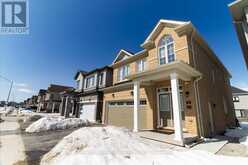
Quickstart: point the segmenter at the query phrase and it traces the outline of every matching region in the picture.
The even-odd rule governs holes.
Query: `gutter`
[[[194,83],[194,87],[195,93],[196,103],[197,119],[199,127],[198,126],[199,135],[202,139],[203,138],[204,132],[203,126],[202,115],[201,104],[199,94],[199,86],[198,81],[202,79],[202,76],[200,76],[196,79],[195,79],[193,83]],[[191,46],[193,57],[194,67],[196,70],[196,65],[195,54],[193,44],[193,35],[195,32],[194,27],[193,30],[191,34]]]

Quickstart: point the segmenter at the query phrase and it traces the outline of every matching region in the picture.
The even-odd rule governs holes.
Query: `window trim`
[[[146,70],[147,61],[146,63],[147,59],[145,58],[143,58],[137,61],[136,62],[136,72],[142,72]],[[143,69],[139,70],[140,69],[139,65],[142,64],[142,68]]]
[[[233,102],[240,102],[239,96],[233,96]]]
[[[108,104],[109,107],[133,107],[134,105],[134,103],[133,100],[116,100],[112,101],[109,101]],[[141,99],[140,102],[140,106],[144,107],[148,105],[147,100],[145,99]],[[129,105],[126,103],[131,103],[132,101],[133,104],[129,104]],[[141,102],[145,102],[145,104],[141,104]],[[113,104],[114,102],[114,105],[111,105],[111,102]]]
[[[107,72],[100,72],[98,76],[98,86],[102,87],[103,86],[105,85],[106,73]],[[102,83],[100,83],[100,78],[102,74]]]
[[[85,89],[93,88],[96,84],[96,79],[95,75],[91,75],[91,76],[86,77],[85,84]],[[90,84],[88,87],[88,79]],[[93,81],[90,80],[93,79]]]
[[[126,80],[126,78],[124,78],[130,74],[130,64],[125,64],[127,65],[124,65],[118,68],[117,73],[118,71],[117,76],[117,81],[120,82]],[[125,69],[124,68],[127,68],[127,71],[122,71]],[[126,75],[122,73],[126,73],[127,72],[127,74]],[[122,78],[121,76],[122,74]]]
[[[166,35],[165,35],[162,37],[160,39],[158,43],[157,52],[158,61],[159,65],[162,65],[170,63],[169,60],[168,49],[168,45],[173,44],[174,60],[174,61],[176,60],[175,45],[175,41],[173,37],[171,36],[173,35],[168,34]],[[170,37],[174,40],[171,42],[167,43],[164,45],[159,45],[162,39],[167,37]],[[164,48],[165,50],[165,63],[162,64],[161,62],[160,53],[160,49],[161,49]],[[173,62],[172,60],[171,62]]]

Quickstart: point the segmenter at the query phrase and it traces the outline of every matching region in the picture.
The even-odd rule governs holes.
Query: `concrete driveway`
[[[5,117],[4,120],[4,122],[0,123],[0,165],[13,165],[18,162],[21,161],[25,163],[26,156],[25,151],[24,144],[22,138],[20,134],[20,126],[18,122],[17,123],[17,118],[10,117],[12,118]]]

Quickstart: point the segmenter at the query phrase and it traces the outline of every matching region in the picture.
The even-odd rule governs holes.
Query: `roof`
[[[244,8],[248,7],[248,0],[237,0],[229,4],[228,5],[228,6],[231,12],[234,19],[235,20],[239,20],[243,19],[245,14],[244,12]]]
[[[179,21],[171,20],[161,19],[156,25],[152,31],[148,36],[144,42],[145,43],[141,44],[142,47],[146,44],[150,42],[153,38],[154,40],[155,35],[156,37],[160,31],[161,30],[162,30],[165,25],[175,27],[183,25],[189,23],[189,21],[185,22],[186,21]]]
[[[144,57],[148,55],[148,51],[144,49],[145,50],[142,50],[134,54],[128,58],[124,60],[116,62],[117,63],[113,63],[112,65],[109,65],[114,68],[115,67],[124,64],[122,63],[127,63],[132,62],[140,58]]]
[[[176,61],[163,65],[162,65],[154,69],[149,70],[127,76],[128,79],[131,80],[137,80],[145,82],[146,81],[152,81],[168,79],[170,77],[171,73],[177,73],[180,79],[187,81],[190,81],[192,77],[193,78],[201,77],[202,75],[201,73],[194,68],[182,61]]]
[[[38,95],[42,95],[46,93],[47,90],[43,89],[40,89]]]
[[[112,67],[106,65],[106,66],[99,68],[97,68],[88,72],[87,71],[87,75],[86,73],[85,76],[89,75],[95,72],[100,72],[106,69],[112,69]]]
[[[50,84],[50,85],[47,90],[49,92],[58,92],[59,93],[69,89],[73,89],[73,87],[58,85],[54,84]]]
[[[239,88],[232,86],[232,93],[235,94],[248,94],[248,91],[243,90]]]
[[[193,33],[194,39],[195,37],[196,41],[198,41],[205,50],[205,51],[209,52],[207,53],[211,59],[215,61],[217,65],[221,67],[226,74],[230,77],[231,77],[231,75],[230,73],[226,68],[218,57],[215,53],[210,47],[208,44],[203,38],[192,23],[191,22],[187,22],[187,23],[181,26],[179,26],[174,30],[180,35],[190,32],[191,33]]]
[[[130,57],[134,55],[134,54],[126,50],[122,49],[121,49],[117,55],[113,62],[113,64],[117,62],[122,58],[126,56]]]
[[[248,69],[248,39],[245,33],[247,33],[244,29],[244,22],[248,21],[248,18],[244,18],[248,16],[245,16],[245,12],[248,13],[248,0],[236,0],[228,5],[232,15],[233,21],[238,37],[243,53],[247,66]]]
[[[78,70],[80,71],[77,71],[75,77],[74,75],[74,80],[76,80],[79,74],[85,75],[86,73],[87,75],[87,72],[82,70]]]

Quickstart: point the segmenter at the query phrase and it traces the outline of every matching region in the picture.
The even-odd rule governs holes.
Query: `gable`
[[[88,73],[85,71],[78,71],[74,77],[74,80],[78,80],[86,74]]]
[[[114,61],[113,60],[113,64],[118,63],[116,62],[122,61],[128,58],[133,56],[133,54],[125,50],[121,49],[117,55]]]
[[[156,25],[152,31],[141,46],[144,48],[147,45],[155,40],[156,38],[164,28],[165,27],[174,28],[185,25],[191,22],[176,21],[172,20],[167,20],[161,19]]]

